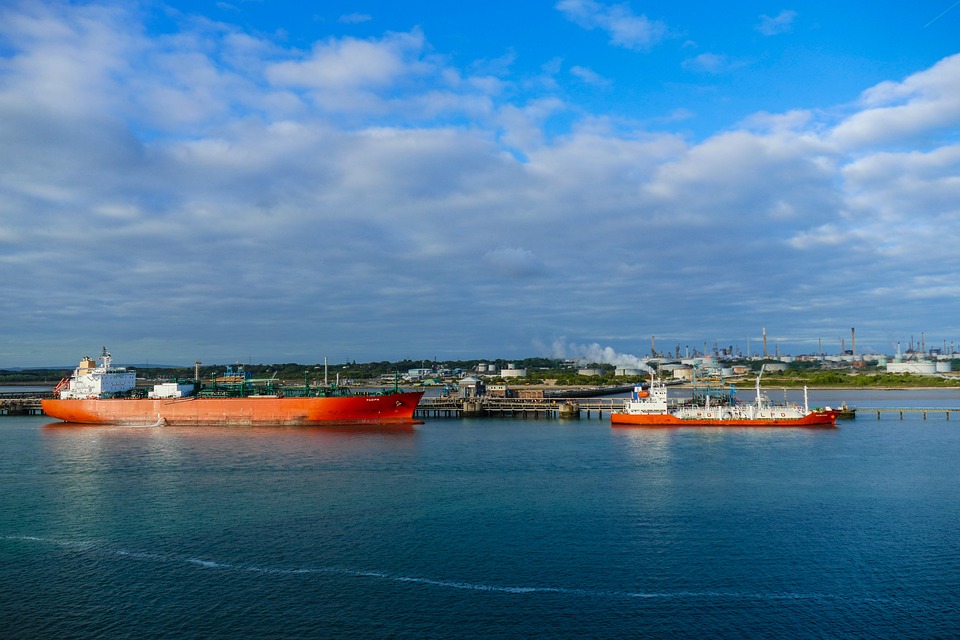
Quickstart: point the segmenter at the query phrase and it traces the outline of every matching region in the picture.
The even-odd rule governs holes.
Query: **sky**
[[[603,2],[599,0],[451,3],[432,0],[291,2],[285,0],[64,2],[8,0],[0,4],[0,367],[66,366],[107,346],[118,363],[297,363],[559,357],[622,362],[657,349],[759,351],[765,329],[770,353],[838,353],[856,328],[857,352],[892,353],[911,344],[960,348],[960,2]]]

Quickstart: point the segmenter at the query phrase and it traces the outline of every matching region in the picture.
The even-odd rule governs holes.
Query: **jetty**
[[[422,397],[414,416],[421,418],[434,417],[457,418],[490,416],[501,417],[515,417],[579,419],[583,416],[589,419],[595,416],[599,419],[622,407],[623,399],[599,398],[502,398],[489,396],[477,398],[439,397]]]
[[[421,399],[415,414],[417,418],[510,417],[581,419],[581,417],[602,419],[623,406],[624,398],[589,398],[567,399],[543,398],[490,398],[425,397]],[[950,420],[952,414],[960,414],[960,407],[858,407],[845,410],[839,417],[840,421],[870,416],[878,420],[885,418],[896,418],[902,421],[905,416],[940,417]]]
[[[877,420],[880,420],[883,415],[898,417],[902,421],[905,415],[922,415],[923,420],[927,419],[928,414],[936,416],[943,415],[949,422],[951,413],[957,414],[960,413],[960,407],[956,407],[950,408],[946,407],[906,408],[882,407],[858,407],[856,411],[857,416],[866,415],[875,415]]]
[[[31,415],[42,415],[41,400],[44,398],[52,398],[52,392],[39,393],[37,392],[7,392],[5,393],[0,393],[0,416]]]

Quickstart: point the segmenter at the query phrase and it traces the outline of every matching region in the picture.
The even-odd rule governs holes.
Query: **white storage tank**
[[[693,379],[694,371],[693,367],[678,367],[673,370],[673,375],[674,379],[681,380],[691,381]]]
[[[931,361],[912,361],[892,362],[887,364],[887,371],[891,373],[909,373],[931,375],[937,373],[937,367],[935,363]]]

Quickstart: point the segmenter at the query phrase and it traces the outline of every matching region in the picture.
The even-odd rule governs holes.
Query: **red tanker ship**
[[[74,373],[60,383],[54,391],[55,398],[41,401],[45,415],[70,423],[132,425],[228,425],[232,426],[345,424],[366,425],[415,424],[413,414],[424,392],[406,392],[397,388],[371,393],[357,393],[336,386],[287,388],[276,387],[271,380],[259,385],[240,369],[228,368],[227,374],[210,385],[201,387],[198,382],[157,384],[149,391],[137,388],[135,370],[111,366],[111,356],[104,347],[98,364],[88,357],[83,358]]]
[[[746,426],[777,427],[835,426],[838,411],[828,407],[824,409],[810,409],[805,388],[803,406],[790,404],[773,404],[761,391],[760,380],[763,370],[762,366],[756,381],[756,400],[748,404],[738,401],[733,390],[725,396],[702,393],[689,405],[671,405],[668,400],[666,388],[660,380],[653,381],[648,392],[637,386],[631,398],[625,401],[623,408],[610,414],[611,425],[615,427],[630,426],[661,426],[742,427]]]

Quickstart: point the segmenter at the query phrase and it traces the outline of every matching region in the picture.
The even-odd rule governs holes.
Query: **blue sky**
[[[756,351],[765,326],[769,344],[785,353],[836,352],[855,326],[859,351],[892,352],[923,334],[928,346],[960,345],[960,140],[960,2],[908,3],[615,3],[584,0],[454,5],[436,2],[13,2],[0,6],[0,367],[63,365],[108,345],[119,362],[301,362],[554,356],[625,360],[648,353],[652,335],[660,348],[729,346]]]

